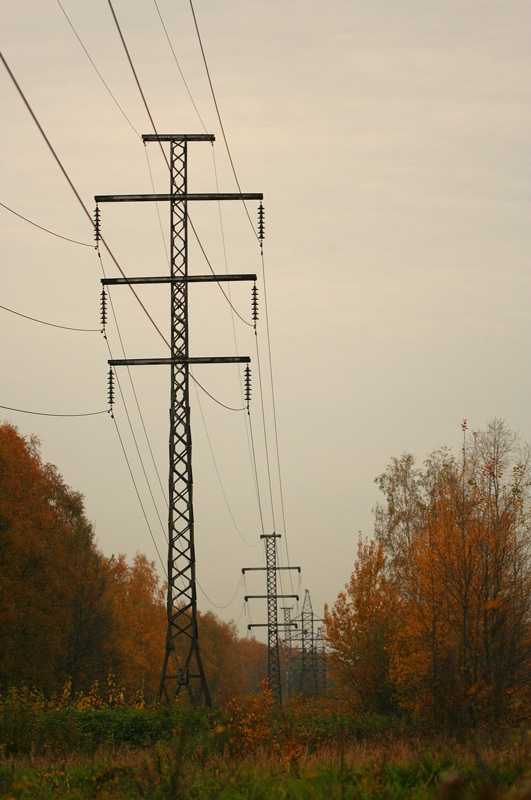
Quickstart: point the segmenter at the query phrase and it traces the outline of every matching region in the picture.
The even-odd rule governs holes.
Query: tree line
[[[129,565],[123,555],[108,558],[98,549],[93,527],[86,517],[82,495],[67,486],[55,466],[42,461],[38,439],[21,435],[13,425],[0,424],[0,690],[22,685],[39,688],[48,694],[61,692],[67,684],[72,695],[89,691],[96,681],[103,683],[108,675],[129,694],[151,702],[158,694],[166,634],[165,596],[153,563],[139,553]],[[267,672],[267,648],[254,639],[240,639],[234,624],[224,622],[209,612],[198,615],[199,639],[210,692],[215,702],[224,702],[236,695],[255,691]]]
[[[394,459],[377,481],[385,499],[376,509],[374,541],[360,540],[354,572],[332,608],[325,608],[326,635],[337,682],[356,707],[367,711],[390,712],[406,711],[418,716],[458,724],[501,720],[521,707],[529,709],[531,697],[531,540],[530,531],[531,471],[530,450],[501,420],[493,420],[484,431],[470,433],[464,421],[462,447],[458,457],[446,448],[433,451],[420,468],[410,453]]]

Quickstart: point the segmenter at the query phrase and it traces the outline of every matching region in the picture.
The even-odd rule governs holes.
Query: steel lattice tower
[[[299,599],[297,595],[277,594],[277,571],[296,569],[300,574],[300,567],[283,567],[277,566],[276,539],[281,538],[280,534],[274,533],[270,534],[262,534],[261,537],[265,542],[266,567],[259,567],[243,568],[242,573],[255,570],[266,570],[267,595],[248,595],[244,597],[245,602],[252,598],[267,599],[267,623],[252,623],[247,626],[249,630],[255,627],[268,627],[268,680],[273,699],[277,704],[282,705],[282,694],[280,670],[280,658],[278,629],[285,624],[278,622],[278,598],[292,598]],[[290,627],[295,624],[290,622]]]
[[[284,635],[285,657],[286,673],[285,677],[286,695],[286,699],[290,699],[293,694],[292,658],[292,626],[291,615],[292,607],[283,607],[285,632]]]
[[[143,142],[170,142],[170,194],[96,196],[95,202],[153,201],[170,201],[171,270],[169,276],[145,278],[126,278],[104,279],[102,284],[169,283],[171,288],[171,329],[170,358],[109,360],[111,366],[139,364],[169,364],[171,369],[169,455],[169,488],[167,588],[167,632],[165,653],[159,695],[171,704],[184,686],[192,703],[212,705],[202,663],[198,638],[195,547],[194,532],[191,428],[189,394],[189,365],[196,363],[249,363],[249,357],[192,358],[189,354],[188,325],[188,284],[194,282],[256,280],[256,275],[221,275],[189,276],[188,271],[188,202],[199,200],[262,200],[262,194],[189,194],[187,184],[187,145],[189,141],[214,141],[214,136],[209,134],[143,135]]]
[[[301,653],[300,692],[315,690],[315,688],[314,637],[314,629],[313,624],[314,620],[312,604],[309,590],[306,589],[300,618],[301,622],[301,631],[300,635]]]
[[[277,603],[276,540],[281,535],[273,533],[274,534],[262,534],[261,538],[265,540],[266,554],[267,613],[268,624],[268,671],[269,687],[274,698],[280,703],[282,698],[280,671],[280,664]]]
[[[179,693],[181,686],[186,685],[194,703],[202,701],[211,706],[211,700],[204,673],[198,641],[195,546],[194,533],[190,411],[189,398],[188,295],[188,282],[187,200],[175,199],[176,194],[187,195],[187,139],[170,141],[170,194],[171,278],[180,279],[171,282],[171,375],[169,461],[169,492],[167,589],[167,633],[165,654],[159,694],[169,700]],[[176,641],[186,641],[186,655],[183,667],[179,666],[176,648]],[[171,661],[174,670],[168,668]]]
[[[324,639],[321,626],[317,630],[317,634],[315,640],[315,665],[316,687],[317,692],[320,693],[324,692],[326,688],[326,652]]]

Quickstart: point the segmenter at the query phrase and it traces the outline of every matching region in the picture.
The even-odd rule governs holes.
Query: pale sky
[[[316,613],[334,601],[353,569],[358,531],[370,537],[378,492],[373,482],[393,457],[409,450],[421,462],[433,448],[446,444],[458,450],[463,418],[476,430],[498,415],[531,442],[529,357],[531,334],[529,253],[530,5],[520,0],[339,0],[325,3],[314,0],[196,0],[195,9],[221,114],[243,192],[263,192],[266,219],[265,266],[286,527],[291,564],[302,566],[301,589],[310,588]],[[106,91],[55,0],[4,0],[0,10],[0,48],[85,203],[92,212],[96,195],[152,192],[144,147]],[[243,413],[224,410],[192,390],[197,567],[200,585],[214,604],[230,606],[218,610],[199,591],[199,607],[245,624],[240,568],[264,564],[261,544],[251,549],[261,531]],[[0,410],[0,417],[41,438],[44,459],[57,465],[67,484],[82,492],[102,552],[157,555],[135,494],[112,420],[106,415],[75,419],[32,416]],[[51,413],[79,413],[106,409],[107,351],[102,335],[47,328],[0,309],[0,405]],[[94,250],[44,234],[1,207],[1,306],[60,325],[98,329],[101,268]],[[0,202],[44,227],[81,242],[93,242],[93,232],[4,68],[0,68],[2,141]],[[160,133],[203,133],[203,128],[180,76],[152,0],[112,0],[157,127]],[[265,465],[255,345],[252,330],[235,318],[216,286],[191,288],[190,334],[192,355],[249,354],[253,360],[253,419],[266,532],[273,530]],[[103,78],[140,134],[152,132],[106,0],[61,2]],[[214,133],[219,192],[236,191],[213,105],[188,1],[157,0],[179,63],[208,132]],[[102,205],[102,230],[128,275],[166,274],[167,262],[155,204]],[[162,483],[167,484],[169,372],[165,367],[136,367],[133,378]],[[223,204],[222,213],[228,272],[261,272],[260,252],[240,202]],[[124,287],[112,294],[128,357],[164,357],[165,347]],[[226,271],[218,206],[189,209],[213,266]],[[138,463],[121,400],[117,399],[116,416],[158,547],[165,562],[165,539]],[[238,368],[205,366],[194,373],[210,392],[227,405],[241,406]],[[189,191],[217,191],[212,146],[198,143],[189,148]],[[162,523],[167,514],[125,374],[119,373]],[[165,332],[170,318],[168,289],[140,287],[141,298]],[[261,362],[266,398],[270,389],[262,280],[259,281]],[[155,144],[147,147],[157,192],[169,191],[164,162]],[[276,531],[283,533],[273,436],[270,445]],[[233,289],[233,305],[249,320],[250,292],[247,285]],[[194,243],[190,244],[190,272],[209,271]],[[253,601],[252,621],[266,621],[265,602]],[[114,357],[121,357],[113,322],[107,330]],[[266,590],[257,573],[247,584],[249,594]],[[216,472],[216,466],[237,528],[230,517]],[[266,401],[266,423],[271,437],[271,405]],[[159,209],[167,242],[167,210]],[[108,275],[117,274],[108,257],[103,259]],[[248,210],[256,221],[257,203]]]

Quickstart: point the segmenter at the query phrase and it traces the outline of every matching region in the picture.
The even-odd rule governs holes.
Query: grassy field
[[[515,731],[497,731],[496,740],[486,731],[472,735],[461,730],[458,738],[435,732],[419,734],[413,725],[375,716],[358,717],[325,704],[300,703],[279,714],[265,696],[231,704],[224,710],[209,711],[178,707],[172,710],[135,708],[97,708],[53,705],[30,693],[18,693],[0,703],[0,800],[35,798],[140,798],[159,800],[247,799],[252,800],[346,800],[350,798],[473,798],[489,800],[500,798],[531,798],[530,740],[524,724]]]

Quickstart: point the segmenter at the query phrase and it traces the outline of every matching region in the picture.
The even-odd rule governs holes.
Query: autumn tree
[[[386,574],[386,559],[382,543],[362,541],[361,537],[358,543],[357,559],[350,579],[331,610],[325,605],[324,622],[324,635],[330,651],[330,664],[337,680],[346,688],[358,707],[363,711],[390,712],[395,704],[394,690],[390,675],[390,653],[397,623],[398,597],[394,586]]]
[[[395,460],[378,480],[387,502],[376,510],[376,536],[388,559],[390,577],[400,598],[401,622],[397,629],[393,649],[391,673],[404,707],[455,721],[465,721],[484,715],[503,713],[513,693],[529,690],[530,646],[531,574],[529,525],[530,477],[529,450],[497,419],[483,432],[469,433],[463,423],[463,447],[457,458],[446,449],[433,452],[422,469],[415,469],[411,455]]]
[[[145,700],[150,701],[157,697],[159,688],[166,635],[166,611],[162,589],[160,585],[154,562],[150,562],[145,555],[137,553],[132,564],[128,565],[124,554],[112,559],[110,565],[112,580],[110,591],[115,616],[117,637],[114,652],[115,661],[114,666],[115,673],[120,682],[127,687],[129,693],[135,693]]]
[[[67,487],[54,466],[42,462],[37,439],[21,437],[14,426],[0,424],[0,684],[25,683],[52,691],[69,677],[79,680],[84,668],[96,661],[106,640],[104,633],[112,627],[111,610],[103,600],[106,583],[104,563],[95,546],[93,528],[85,517],[81,495]]]

